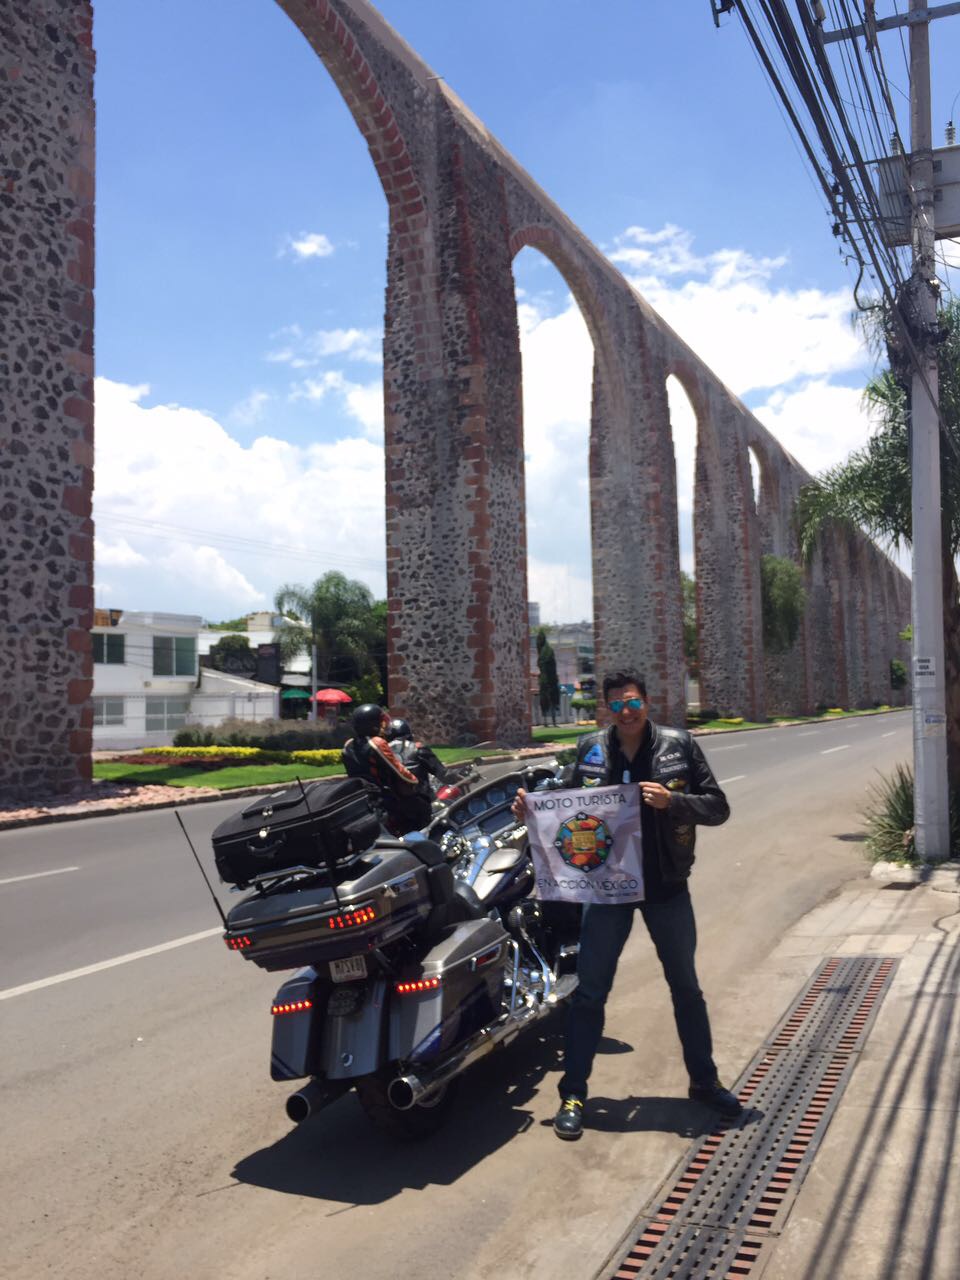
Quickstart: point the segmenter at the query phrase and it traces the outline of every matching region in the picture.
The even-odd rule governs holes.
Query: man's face
[[[608,692],[607,703],[616,725],[631,737],[643,731],[647,722],[648,712],[645,699],[636,683],[629,683],[624,686],[611,688]],[[639,706],[629,705],[639,703]]]

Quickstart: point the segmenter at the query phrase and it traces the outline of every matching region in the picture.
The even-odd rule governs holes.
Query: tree
[[[891,340],[887,348],[894,364],[869,383],[863,397],[878,419],[878,427],[866,446],[807,486],[799,494],[796,516],[802,554],[809,559],[824,532],[832,522],[859,528],[890,545],[909,545],[911,537],[911,496],[909,432],[909,374]],[[940,405],[944,428],[940,440],[942,537],[941,579],[943,600],[948,763],[951,785],[960,785],[960,592],[956,560],[960,547],[960,300],[950,300],[940,311],[941,342],[938,349]],[[882,313],[878,313],[873,336],[887,336],[890,326],[884,326]]]
[[[337,571],[329,571],[309,587],[293,584],[282,585],[275,596],[275,608],[285,618],[275,636],[284,662],[315,649],[317,679],[325,682],[335,681],[342,683],[364,676],[376,669],[375,655],[380,651],[385,652],[385,613],[379,612],[369,588]],[[315,702],[311,712],[315,718]]]
[[[247,635],[226,634],[210,648],[209,655],[214,668],[223,672],[246,673],[255,671],[257,663],[256,655],[251,649]]]
[[[766,555],[761,558],[762,627],[765,649],[775,654],[784,653],[792,647],[798,636],[806,604],[806,596],[801,569],[790,559]]]
[[[696,601],[696,584],[693,576],[681,570],[681,578],[683,609],[683,632],[684,654],[687,670],[691,678],[696,679],[699,673],[698,658],[698,643]]]
[[[560,704],[560,695],[555,656],[545,632],[542,628],[537,633],[536,640],[539,674],[539,701],[544,720],[549,716],[553,725],[556,725],[556,713]]]

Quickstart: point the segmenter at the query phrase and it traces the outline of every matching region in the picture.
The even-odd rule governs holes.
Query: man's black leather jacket
[[[695,825],[721,825],[730,816],[729,806],[698,744],[688,731],[664,727],[648,721],[652,737],[650,781],[659,782],[671,792],[667,810],[655,810],[661,872],[665,881],[686,880],[694,863]],[[611,741],[613,725],[578,739],[576,759],[563,783],[571,787],[615,784],[621,780],[611,776]]]

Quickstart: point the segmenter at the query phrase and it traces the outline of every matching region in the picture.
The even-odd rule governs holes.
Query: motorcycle
[[[278,1081],[305,1080],[286,1101],[287,1116],[299,1124],[353,1088],[369,1118],[402,1139],[430,1134],[446,1120],[458,1079],[479,1059],[510,1042],[562,1005],[575,990],[580,908],[531,899],[534,875],[526,830],[510,812],[517,790],[549,785],[553,770],[540,767],[521,770],[480,785],[435,816],[425,831],[394,840],[382,831],[364,784],[358,779],[309,783],[254,802],[214,831],[214,851],[221,878],[247,894],[223,916],[225,946],[267,971],[297,968],[281,985],[272,1004],[271,1077]]]
[[[424,785],[429,788],[433,812],[435,815],[458,799],[462,798],[481,777],[476,766],[482,762],[480,758],[461,766],[446,766],[442,778],[437,775],[441,767],[432,752],[410,737],[390,737],[390,746],[401,762],[419,777]]]

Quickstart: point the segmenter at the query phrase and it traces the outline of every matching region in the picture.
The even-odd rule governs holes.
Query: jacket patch
[[[603,748],[600,743],[595,743],[589,750],[582,760],[581,764],[603,765],[605,761]]]

